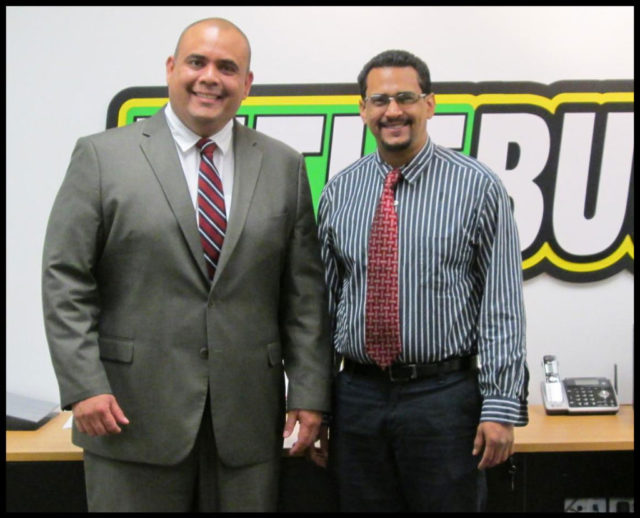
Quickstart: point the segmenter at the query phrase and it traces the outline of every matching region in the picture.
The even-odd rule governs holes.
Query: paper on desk
[[[296,423],[294,430],[290,436],[284,439],[283,443],[283,447],[286,449],[290,449],[294,444],[297,440],[298,437],[299,423]]]
[[[67,429],[72,427],[73,415],[65,422],[64,426],[63,424],[63,429]]]

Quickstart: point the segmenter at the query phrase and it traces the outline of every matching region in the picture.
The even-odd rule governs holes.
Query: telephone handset
[[[615,389],[607,378],[600,377],[580,378],[566,378],[561,381],[559,377],[558,364],[554,355],[544,355],[543,360],[545,379],[541,384],[543,403],[547,414],[614,414],[618,412],[619,408]]]

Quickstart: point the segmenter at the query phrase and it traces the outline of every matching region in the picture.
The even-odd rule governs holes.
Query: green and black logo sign
[[[428,124],[429,133],[435,142],[475,157],[486,164],[500,176],[512,199],[522,247],[524,278],[531,278],[543,272],[570,282],[587,282],[608,278],[624,269],[634,272],[633,218],[634,108],[633,80],[615,81],[564,81],[548,85],[527,82],[433,83],[437,111]],[[237,113],[239,122],[286,142],[305,155],[315,208],[326,180],[363,155],[375,150],[376,142],[359,117],[357,84],[320,85],[255,85]],[[168,102],[167,87],[131,87],[117,94],[109,105],[107,127],[122,126],[152,115]]]

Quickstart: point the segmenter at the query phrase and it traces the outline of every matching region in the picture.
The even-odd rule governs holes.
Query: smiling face
[[[389,104],[381,107],[375,106],[369,101],[360,100],[360,115],[376,139],[381,157],[392,166],[400,166],[409,162],[420,150],[426,142],[427,138],[426,122],[433,116],[435,108],[434,94],[430,94],[412,104],[399,105],[394,98]],[[380,67],[371,69],[367,76],[366,97],[376,94],[386,94],[392,97],[400,92],[413,92],[417,94],[422,93],[418,80],[418,75],[415,69],[411,67]]]
[[[217,132],[230,120],[234,117],[243,99],[247,98],[253,79],[253,74],[249,71],[250,50],[246,38],[230,23],[218,20],[207,20],[189,27],[183,34],[178,44],[175,55],[168,58],[166,64],[166,72],[170,103],[175,113],[186,126],[200,136],[207,137]]]

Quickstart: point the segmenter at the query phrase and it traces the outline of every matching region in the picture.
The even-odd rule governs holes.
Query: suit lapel
[[[251,202],[260,172],[262,159],[262,153],[253,137],[252,132],[236,121],[234,121],[234,160],[235,164],[233,198],[231,213],[228,218],[227,230],[213,283],[214,287],[221,275],[238,241],[244,227]]]
[[[160,184],[193,256],[203,276],[207,279],[206,267],[196,221],[196,216],[173,138],[165,119],[164,110],[162,110],[142,123],[142,136],[141,148]]]

